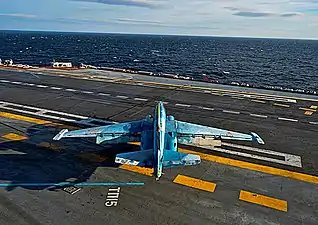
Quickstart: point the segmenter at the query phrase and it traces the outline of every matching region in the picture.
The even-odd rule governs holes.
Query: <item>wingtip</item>
[[[60,131],[57,135],[53,137],[53,140],[61,140],[59,139],[63,138],[64,135],[66,135],[64,134],[68,132],[68,129],[64,129]]]
[[[265,143],[259,135],[253,132],[251,132],[253,139],[254,140],[255,140],[260,144],[264,145]]]

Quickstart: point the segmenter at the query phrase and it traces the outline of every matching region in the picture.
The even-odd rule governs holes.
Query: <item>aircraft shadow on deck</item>
[[[139,146],[127,144],[115,144],[110,145],[104,144],[97,145],[94,138],[73,139],[73,138],[64,139],[58,142],[52,140],[53,136],[57,134],[61,128],[43,125],[35,125],[28,128],[26,134],[27,140],[9,141],[0,143],[0,162],[1,166],[0,179],[3,182],[12,184],[27,183],[56,183],[69,181],[78,183],[87,181],[94,172],[97,167],[119,167],[114,163],[116,154],[126,152],[136,151],[139,150]],[[46,189],[48,187],[39,187],[33,186],[31,187],[23,187],[27,189],[38,190]],[[16,186],[5,188],[9,191],[13,190]],[[117,182],[115,181],[105,181],[108,182]],[[97,157],[97,161],[93,156]]]

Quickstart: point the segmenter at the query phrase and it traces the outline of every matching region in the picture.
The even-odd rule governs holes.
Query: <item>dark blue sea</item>
[[[208,37],[171,36],[112,34],[59,33],[51,32],[36,32],[0,31],[0,59],[7,59],[12,58],[15,63],[34,65],[49,65],[53,59],[57,61],[70,61],[74,64],[84,63],[96,66],[102,66],[140,70],[158,73],[160,72],[190,76],[196,79],[201,79],[205,77],[224,83],[246,83],[259,87],[278,86],[283,88],[308,90],[318,92],[318,41],[307,40],[266,39],[242,38]]]

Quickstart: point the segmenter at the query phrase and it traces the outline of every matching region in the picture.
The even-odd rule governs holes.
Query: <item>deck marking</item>
[[[116,98],[127,99],[130,97],[118,95],[117,94]]]
[[[304,115],[312,115],[314,113],[311,111],[306,111],[305,110]]]
[[[224,96],[224,94],[221,94],[213,92],[210,94],[220,96]]]
[[[19,84],[22,84],[22,82],[21,82],[14,81],[10,83],[21,85]]]
[[[287,212],[287,201],[274,198],[258,194],[242,190],[241,189],[239,199],[243,201],[244,201],[260,205],[282,211]]]
[[[232,166],[251,170],[268,174],[280,176],[285,177],[310,183],[318,184],[318,177],[316,176],[305,174],[277,168],[262,165],[233,159],[217,156],[207,154],[193,151],[185,149],[179,148],[179,151],[182,152],[192,154],[200,155],[201,159],[218,163]]]
[[[236,167],[247,169],[264,173],[269,174],[285,177],[310,183],[318,184],[318,177],[312,175],[295,172],[287,170],[280,169],[268,166],[261,165],[253,163],[236,160],[228,158],[211,155],[179,148],[181,152],[200,155],[200,157],[204,160],[215,162]],[[23,116],[18,115],[4,112],[0,112],[0,116],[3,117],[20,120],[34,123],[39,124],[46,124],[50,123],[53,125],[63,125],[61,124],[54,124],[51,122]],[[308,122],[314,124],[318,124],[318,122]]]
[[[181,175],[177,175],[177,177],[172,181],[175,183],[179,184],[193,188],[202,190],[210,192],[214,192],[216,187],[216,184],[211,182],[205,181],[198,179],[186,176]]]
[[[300,156],[290,154],[286,153],[278,152],[270,150],[257,148],[253,147],[240,145],[229,143],[222,142],[222,146],[226,146],[235,148],[248,150],[253,152],[257,152],[264,153],[270,155],[280,156],[284,157],[284,160],[277,159],[263,156],[256,155],[248,153],[238,152],[232,150],[222,149],[218,147],[214,147],[213,150],[219,151],[235,155],[244,156],[244,157],[253,158],[261,160],[268,161],[281,164],[288,165],[301,168],[302,167],[301,158]]]
[[[56,90],[61,90],[63,88],[57,87],[50,87],[51,89]]]
[[[78,91],[77,90],[73,89],[65,89],[65,91],[74,92]]]
[[[91,91],[81,91],[82,93],[89,94],[93,94],[93,92]]]
[[[298,122],[298,120],[294,119],[286,118],[280,117],[277,119],[281,120],[294,122]]]
[[[300,110],[309,111],[316,112],[316,110],[312,108],[299,108]]]
[[[245,98],[241,97],[230,97],[233,99],[243,100]]]
[[[10,81],[6,80],[0,80],[0,82],[5,83],[10,83]]]
[[[236,111],[222,110],[222,112],[227,113],[235,114],[239,114],[241,113]]]
[[[140,98],[134,98],[134,100],[139,101],[148,101],[148,99]]]
[[[74,155],[76,156],[87,161],[92,162],[96,162],[101,163],[105,161],[108,157],[103,157],[95,153],[84,152],[80,152],[82,153],[78,153]]]
[[[2,138],[8,139],[13,141],[17,141],[24,140],[28,139],[28,138],[22,135],[20,135],[13,133],[9,133],[2,136]]]
[[[144,175],[151,176],[153,175],[154,170],[150,168],[141,167],[137,166],[132,166],[124,164],[122,165],[120,165],[119,168],[122,169],[133,172],[139,173]]]
[[[309,107],[312,109],[317,109],[318,107],[318,106],[312,105]]]
[[[290,105],[281,104],[277,103],[272,104],[275,106],[288,107],[290,107]]]
[[[0,117],[2,117],[18,120],[32,123],[39,124],[52,124],[52,122],[39,119],[23,116],[15,114],[14,114],[3,112],[0,111]]]
[[[36,85],[36,87],[43,88],[47,88],[49,86],[43,85]]]
[[[200,106],[197,108],[205,110],[214,111],[214,108],[202,107]]]
[[[182,104],[177,103],[176,105],[175,103],[175,106],[186,107],[190,107],[192,105]]]
[[[40,142],[40,143],[35,145],[38,147],[47,148],[55,151],[59,151],[63,149],[65,149],[65,147],[63,147],[53,144],[49,142]]]
[[[256,100],[254,99],[250,101],[260,103],[265,103],[267,102],[260,100]]]
[[[268,116],[264,115],[254,114],[250,114],[250,116],[258,117],[263,118],[268,118]]]
[[[106,93],[98,93],[98,95],[103,96],[110,96],[110,94]]]

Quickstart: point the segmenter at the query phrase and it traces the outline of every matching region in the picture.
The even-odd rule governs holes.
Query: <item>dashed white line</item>
[[[309,122],[309,124],[311,124],[318,125],[318,122]]]
[[[250,116],[258,117],[263,118],[267,118],[269,116],[264,115],[254,114],[250,114]]]
[[[200,109],[213,111],[215,109],[206,107],[199,106],[198,108]]]
[[[57,87],[50,87],[51,89],[56,90],[61,90],[63,88]]]
[[[40,88],[45,88],[49,86],[41,85],[35,85]]]
[[[74,92],[78,91],[77,90],[73,89],[65,89],[65,91]]]
[[[148,99],[138,98],[134,98],[134,100],[139,101],[148,101]]]
[[[175,106],[186,107],[190,107],[192,105],[180,104],[175,104]]]
[[[232,111],[224,110],[221,112],[227,113],[236,114],[240,114],[240,112]]]
[[[115,96],[118,98],[127,99],[129,97],[125,96]]]
[[[98,95],[103,96],[110,96],[110,94],[106,93],[98,93]]]
[[[213,111],[214,109],[213,108],[203,107],[202,108],[202,109],[207,110]]]
[[[294,122],[298,122],[298,120],[294,119],[286,118],[280,117],[277,119],[281,120]]]
[[[21,84],[22,82],[13,81],[13,82],[10,83],[17,84]]]
[[[204,93],[211,93],[211,91],[209,91],[205,90]]]
[[[88,91],[80,91],[83,93],[88,94],[92,94],[94,92]]]
[[[0,80],[0,82],[6,83],[10,83],[10,81],[4,80]]]

